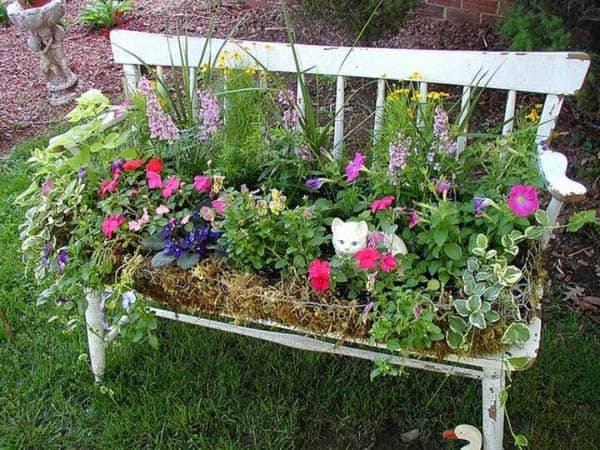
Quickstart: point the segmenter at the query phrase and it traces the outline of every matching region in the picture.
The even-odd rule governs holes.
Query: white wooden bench
[[[537,93],[545,97],[536,139],[539,150],[539,165],[552,198],[547,211],[552,221],[556,222],[563,203],[581,199],[586,193],[585,187],[565,177],[567,161],[563,155],[543,148],[541,144],[551,135],[562,107],[564,96],[575,94],[582,84],[590,62],[587,54],[571,52],[530,53],[412,50],[372,48],[354,48],[296,45],[302,76],[314,74],[336,76],[336,114],[333,141],[335,155],[340,157],[344,136],[345,82],[348,76],[377,80],[377,95],[373,100],[374,118],[373,123],[374,137],[379,133],[384,102],[386,81],[409,80],[412,74],[418,71],[420,93],[425,99],[430,83],[462,87],[461,117],[467,117],[474,88],[498,89],[505,92],[503,135],[512,132],[518,93]],[[290,44],[211,39],[207,44],[205,39],[187,37],[186,41],[187,55],[182,59],[178,50],[180,42],[177,37],[121,30],[115,30],[110,34],[115,63],[123,65],[126,89],[130,91],[136,87],[140,74],[140,62],[156,67],[183,66],[197,67],[212,60],[220,50],[243,54],[243,62],[236,61],[236,68],[245,61],[249,66],[258,69],[257,60],[267,71],[297,74],[298,70]],[[510,357],[523,356],[535,361],[540,343],[541,321],[535,317],[530,323],[531,339],[526,345],[509,349],[502,353],[483,357],[467,357],[450,354],[443,360],[409,358],[393,355],[390,362],[410,367],[482,380],[482,423],[485,449],[496,450],[503,447],[504,407],[499,398],[504,387],[506,372],[515,369],[508,361]],[[332,335],[311,336],[274,323],[256,323],[276,328],[282,331],[269,331],[256,327],[235,325],[226,321],[212,320],[176,313],[165,309],[151,308],[156,316],[269,341],[294,348],[356,357],[371,360],[390,357],[383,349],[364,342],[346,340],[340,345],[340,336]],[[92,371],[98,379],[105,371],[105,345],[117,335],[118,328],[103,331],[100,293],[91,291],[87,296],[88,306],[86,314]],[[297,97],[300,110],[303,105],[302,91],[298,88]],[[550,238],[549,233],[542,239],[545,246]],[[190,75],[195,78],[197,69],[191,68]]]

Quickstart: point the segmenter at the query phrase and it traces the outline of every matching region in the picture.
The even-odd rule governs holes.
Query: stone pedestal
[[[65,29],[57,23],[66,12],[65,0],[53,0],[49,3],[40,7],[24,9],[17,1],[13,1],[7,8],[8,17],[14,25],[20,28],[27,29],[30,33],[28,40],[29,47],[40,54],[41,60],[41,69],[46,81],[49,94],[48,99],[50,105],[57,106],[67,103],[76,96],[76,90],[77,76],[70,70],[63,45]]]

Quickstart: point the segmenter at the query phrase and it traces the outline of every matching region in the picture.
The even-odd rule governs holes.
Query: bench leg
[[[105,371],[105,363],[104,320],[102,308],[102,294],[98,291],[89,290],[86,294],[87,306],[85,314],[89,352],[92,372],[97,382],[100,381]]]
[[[502,450],[503,446],[504,418],[504,407],[501,403],[500,399],[500,395],[505,386],[505,376],[501,366],[497,368],[483,368],[484,376],[482,382],[482,400],[483,418],[482,422],[484,442],[484,450]]]

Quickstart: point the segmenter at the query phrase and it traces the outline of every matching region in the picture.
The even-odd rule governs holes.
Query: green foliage
[[[415,4],[414,0],[335,0],[301,0],[300,4],[306,13],[318,19],[326,19],[358,35],[362,32],[361,38],[365,40],[371,40],[396,32],[406,19],[407,14]]]
[[[224,248],[228,258],[238,267],[245,269],[265,270],[270,271],[274,269],[285,273],[304,276],[311,261],[320,255],[322,246],[326,241],[325,229],[319,222],[320,209],[303,206],[290,209],[286,207],[286,197],[279,191],[274,189],[262,197],[254,195],[250,192],[232,193],[228,200],[230,204],[226,211],[221,227],[223,234],[219,242]]]
[[[112,28],[120,23],[122,15],[131,10],[131,4],[129,0],[120,1],[116,0],[94,0],[81,11],[79,19],[81,22],[85,24],[92,30],[103,28]]]
[[[388,295],[378,299],[373,315],[374,321],[370,331],[372,341],[386,343],[388,350],[401,351],[421,351],[431,347],[433,342],[443,340],[444,336],[441,329],[434,322],[436,312],[429,298],[418,292],[397,288]]]
[[[10,23],[5,4],[2,2],[0,2],[0,25],[3,26],[8,26]]]
[[[513,50],[523,50],[527,51],[538,50],[565,50],[570,46],[571,40],[571,35],[567,30],[561,18],[541,11],[530,10],[515,4],[509,11],[505,19],[501,22],[500,31],[511,40],[510,48]]]

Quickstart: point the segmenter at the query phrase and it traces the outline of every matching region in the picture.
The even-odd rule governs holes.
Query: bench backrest
[[[214,61],[219,52],[238,53],[242,58],[232,62],[231,68],[247,67],[275,72],[297,73],[299,65],[301,73],[337,76],[334,137],[334,151],[341,148],[344,136],[345,79],[350,76],[377,80],[377,95],[373,102],[374,114],[373,128],[375,137],[379,132],[385,96],[386,81],[418,80],[421,99],[426,99],[429,84],[462,86],[460,120],[467,117],[475,87],[498,89],[506,91],[502,134],[512,132],[518,91],[546,95],[535,142],[540,143],[551,135],[562,106],[563,96],[575,94],[582,84],[590,62],[588,54],[573,52],[493,52],[389,49],[385,48],[335,47],[295,44],[297,63],[291,44],[215,39],[192,37],[180,38],[173,36],[115,29],[110,36],[115,63],[123,64],[127,91],[137,86],[140,63],[159,68],[172,66],[179,67],[190,66],[190,76],[194,78],[200,65]],[[303,108],[302,93],[298,87],[297,95],[299,107]]]

